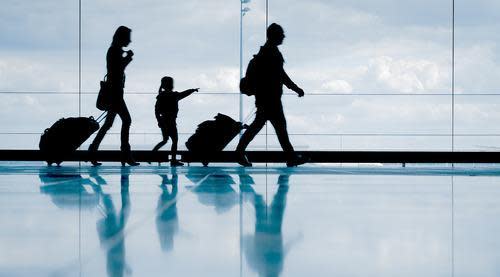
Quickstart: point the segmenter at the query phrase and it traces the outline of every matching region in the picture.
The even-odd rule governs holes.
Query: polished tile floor
[[[96,169],[84,165],[68,164],[58,168],[35,163],[2,163],[0,167],[0,276],[500,276],[500,171],[495,167],[478,168],[474,167],[344,167],[309,166],[292,169],[277,167],[257,167],[249,169],[227,166],[170,168],[157,166],[123,167],[108,165]]]

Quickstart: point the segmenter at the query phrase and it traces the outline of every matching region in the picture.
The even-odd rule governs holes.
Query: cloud
[[[498,50],[500,49],[500,45],[495,43],[481,43],[475,42],[468,45],[464,45],[456,49],[456,83],[457,91],[467,93],[489,93],[498,91],[500,84],[500,80],[498,77],[500,74],[500,57],[498,54]]]
[[[325,83],[321,86],[322,89],[326,89],[328,92],[335,93],[352,93],[353,89],[352,87],[347,81],[343,80],[333,80]]]
[[[215,69],[212,73],[203,73],[199,75],[196,79],[196,83],[205,91],[224,92],[238,92],[239,76],[239,69],[230,67],[224,67]]]
[[[52,59],[49,57],[39,57],[35,55],[27,57],[22,57],[15,55],[12,57],[0,55],[0,91],[40,91],[59,92],[66,91],[73,92],[77,91],[78,84],[77,65],[69,63],[58,58]]]
[[[370,60],[367,73],[372,74],[375,80],[384,87],[395,91],[407,93],[416,92],[423,92],[442,87],[447,78],[441,74],[443,67],[436,62],[422,59],[397,59],[387,56],[381,56]]]

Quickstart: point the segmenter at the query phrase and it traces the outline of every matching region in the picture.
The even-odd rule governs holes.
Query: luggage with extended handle
[[[187,141],[185,145],[189,151],[201,158],[203,165],[208,165],[211,155],[217,152],[222,151],[245,126],[240,122],[235,121],[230,117],[226,115],[218,113],[214,118],[216,120],[208,120],[201,123],[198,126],[195,133]]]
[[[51,127],[46,129],[40,138],[39,147],[43,157],[49,166],[55,163],[59,166],[66,157],[73,152],[95,132],[99,129],[99,123],[107,116],[106,112],[103,112],[96,120],[92,117],[83,117],[63,118],[54,123]]]

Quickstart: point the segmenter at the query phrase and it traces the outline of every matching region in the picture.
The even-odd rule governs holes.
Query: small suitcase
[[[64,118],[60,119],[49,128],[47,128],[41,136],[39,146],[41,153],[49,166],[55,163],[59,166],[66,156],[72,153],[96,131],[99,129],[99,122],[105,118],[105,112],[99,116],[98,121],[92,117],[84,117]]]
[[[208,165],[211,155],[224,149],[227,145],[244,127],[242,123],[234,120],[230,117],[226,115],[218,113],[214,118],[216,120],[208,120],[201,123],[198,126],[195,133],[189,138],[185,144],[188,150],[202,159],[202,163],[204,166]]]

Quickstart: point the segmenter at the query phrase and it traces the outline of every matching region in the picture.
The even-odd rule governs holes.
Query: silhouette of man
[[[125,69],[132,60],[134,54],[132,50],[124,51],[122,47],[127,47],[131,41],[131,29],[121,25],[115,32],[111,45],[108,50],[106,57],[107,65],[107,81],[111,90],[107,92],[112,95],[112,100],[111,108],[108,112],[107,117],[102,127],[89,147],[90,156],[95,156],[100,144],[108,130],[112,127],[116,115],[119,115],[122,121],[121,136],[121,149],[122,155],[121,159],[122,165],[128,164],[132,166],[140,165],[132,159],[130,151],[129,136],[129,131],[131,124],[131,117],[123,97],[124,96],[125,74]],[[91,163],[95,166],[102,165],[92,157]]]
[[[283,92],[283,85],[296,92],[300,98],[304,96],[304,91],[292,81],[283,68],[284,63],[284,59],[277,46],[282,44],[285,37],[283,28],[279,25],[274,23],[267,28],[267,41],[260,49],[259,53],[255,56],[257,67],[255,102],[257,110],[255,119],[242,136],[236,149],[238,156],[238,163],[243,166],[252,166],[245,154],[245,150],[248,145],[263,127],[267,121],[270,121],[274,128],[281,146],[287,156],[287,166],[296,166],[305,163],[305,159],[295,154],[289,139],[281,99]]]

